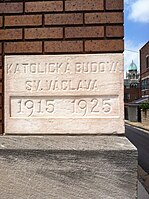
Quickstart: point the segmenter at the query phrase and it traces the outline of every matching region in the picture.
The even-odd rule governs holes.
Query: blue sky
[[[148,40],[149,42],[149,0],[124,0],[125,4],[124,7],[125,33],[125,43],[124,62],[124,67],[125,71],[130,64],[133,59],[136,64],[137,64],[139,70],[140,65],[139,60],[139,50]]]

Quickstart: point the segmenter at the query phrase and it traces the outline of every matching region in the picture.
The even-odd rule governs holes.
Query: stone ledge
[[[0,194],[2,199],[57,199],[100,199],[136,199],[137,191],[137,151],[126,138],[113,136],[82,136],[78,137],[70,136],[69,137],[59,136],[50,137],[48,136],[34,137],[3,136],[0,140],[0,188],[1,186]]]
[[[92,136],[88,135],[90,136],[1,136],[0,139],[0,149],[13,149],[17,150],[21,149],[22,150],[26,149],[31,150],[37,150],[35,149],[42,150],[93,150],[127,150],[136,151],[136,149],[131,143],[128,139],[123,136]]]

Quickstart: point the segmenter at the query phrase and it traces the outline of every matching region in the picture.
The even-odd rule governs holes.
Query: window
[[[149,78],[145,78],[147,79],[142,80],[142,90],[149,89]]]
[[[129,93],[125,93],[124,96],[124,98],[125,102],[129,100],[130,98],[130,94]]]
[[[147,89],[149,89],[149,78],[147,78]]]

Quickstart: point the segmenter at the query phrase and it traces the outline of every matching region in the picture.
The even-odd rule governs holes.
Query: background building
[[[139,110],[135,108],[135,111],[132,111],[130,107],[129,108],[129,103],[140,98],[141,97],[140,86],[140,75],[139,75],[137,66],[132,60],[132,63],[128,66],[126,74],[126,79],[124,79],[124,96],[125,118],[127,120],[132,120],[132,117],[136,121],[138,117],[134,117],[134,115],[140,115],[140,113],[138,113]],[[134,109],[134,107],[132,108]]]
[[[146,123],[146,120],[148,123],[149,117],[149,111],[144,113],[144,111],[141,111],[140,104],[149,101],[149,42],[147,42],[140,50],[140,79],[137,71],[137,67],[133,61],[132,62],[128,68],[128,72],[126,73],[126,77],[124,85],[125,85],[124,97],[125,103],[125,119],[127,119],[131,121],[138,122]],[[140,80],[140,84],[139,82]]]
[[[139,76],[138,70],[136,65],[132,60],[132,62],[128,67],[126,74],[126,79],[124,81],[124,102],[127,103],[131,102],[141,97],[140,86],[140,74]]]
[[[141,89],[142,97],[149,97],[149,40],[140,50],[140,73],[141,85]]]

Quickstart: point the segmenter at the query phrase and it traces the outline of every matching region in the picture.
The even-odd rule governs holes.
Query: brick
[[[0,29],[0,41],[7,40],[15,40],[22,39],[22,29]]]
[[[42,42],[5,42],[4,47],[5,53],[41,53],[42,51]]]
[[[15,1],[16,3],[16,0],[0,0],[2,1],[6,1],[4,2],[10,1],[8,2],[12,1],[11,2]],[[22,0],[17,0],[17,2],[20,1],[24,1]]]
[[[0,82],[0,92],[1,94],[3,89],[2,86],[2,82]]]
[[[2,80],[2,69],[0,69],[0,80]]]
[[[68,25],[79,24],[83,24],[83,13],[72,13],[66,14],[68,13],[64,13],[62,14],[49,14],[45,15],[45,25]]]
[[[42,15],[18,15],[16,16],[6,16],[5,19],[5,26],[37,26],[42,25]]]
[[[0,108],[2,105],[2,96],[0,96]]]
[[[0,54],[2,54],[2,43],[0,43]]]
[[[50,39],[59,38],[63,38],[63,28],[27,28],[29,29],[25,29],[25,39],[47,39],[45,38]]]
[[[124,3],[123,0],[106,0],[106,10],[123,10],[124,9],[124,5],[123,7]]]
[[[65,11],[83,11],[90,10],[88,11],[95,10],[104,10],[104,4],[103,0],[78,0],[80,1],[76,0],[65,0]]]
[[[1,54],[0,57],[0,68],[2,68],[2,59],[3,59]]]
[[[3,134],[3,125],[4,124],[0,123],[0,134]]]
[[[104,27],[102,26],[93,26],[91,27],[66,27],[65,30],[65,37],[68,38],[95,38],[104,37]]]
[[[16,3],[16,0],[1,0],[1,1],[10,2],[11,1],[11,2],[15,1]],[[17,0],[17,2],[22,2],[24,0]]]
[[[124,37],[124,30],[123,26],[107,26],[106,29],[106,37]]]
[[[4,17],[0,16],[0,27],[4,26],[3,25],[3,18]]]
[[[3,129],[3,121],[1,121],[0,124],[0,133],[2,136],[4,132]]]
[[[22,2],[18,2],[14,3],[10,2],[12,3],[1,3],[0,6],[0,13],[23,13],[23,3]]]
[[[120,40],[117,39],[113,40],[91,40],[85,41],[85,51],[88,52],[123,52],[124,48],[124,43],[122,39]]]
[[[123,13],[121,12],[108,12],[106,13],[86,13],[85,16],[85,23],[88,24],[103,24],[101,23],[106,24],[119,23],[123,23],[124,21]]]
[[[3,116],[2,118],[3,112],[1,108],[0,109],[0,120],[2,120]],[[1,123],[0,122],[0,124],[1,124]]]
[[[54,12],[63,11],[63,2],[61,1],[41,1],[39,2],[26,2],[25,5],[25,11],[28,12]]]
[[[61,53],[59,52],[63,53],[78,52],[83,52],[83,41],[46,41],[45,44],[45,52],[54,53]]]

